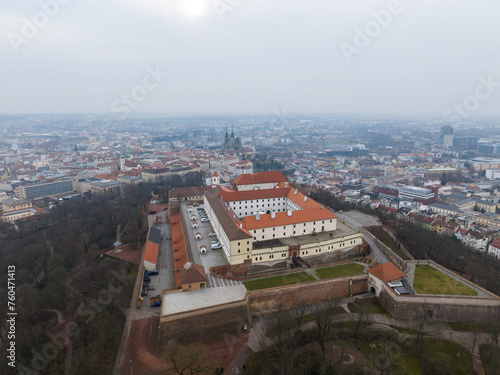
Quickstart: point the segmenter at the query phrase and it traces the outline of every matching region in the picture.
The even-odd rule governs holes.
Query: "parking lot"
[[[214,232],[210,222],[202,222],[200,215],[201,211],[197,209],[198,207],[193,207],[191,212],[188,211],[188,203],[182,203],[183,217],[186,222],[187,234],[191,248],[187,250],[191,252],[194,263],[203,265],[207,274],[208,281],[207,283],[209,288],[237,285],[242,284],[237,281],[218,278],[212,276],[209,269],[212,267],[228,264],[222,249],[211,250],[211,241],[218,241],[218,237],[209,237],[208,234]],[[196,217],[195,221],[199,227],[193,230],[192,226],[193,220],[191,220],[192,216]],[[206,253],[200,254],[200,248],[203,244],[206,248]],[[195,233],[200,233],[202,239],[196,240],[195,238]],[[203,208],[202,203],[199,207]]]

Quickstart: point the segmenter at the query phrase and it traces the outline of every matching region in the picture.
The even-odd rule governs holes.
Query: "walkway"
[[[483,344],[491,342],[491,335],[484,332],[466,332],[453,330],[447,323],[435,321],[429,324],[424,331],[425,335],[454,342],[472,353],[474,357],[474,366],[477,374],[484,374],[480,358],[479,347]],[[271,319],[267,316],[254,317],[250,332],[247,349],[243,350],[233,362],[228,373],[234,375],[241,373],[241,366],[253,352],[258,352],[264,347],[273,343],[266,335]],[[365,316],[365,322],[389,327],[404,328],[417,331],[419,323],[418,319],[408,320],[398,320],[387,314],[370,314]],[[360,317],[359,313],[347,313],[335,314],[333,318],[333,322],[342,322],[357,321]],[[341,306],[348,312],[347,305],[363,295],[360,295],[336,301],[337,306]],[[326,303],[320,303],[308,306],[307,315],[326,308]],[[408,334],[400,334],[400,338],[404,339],[413,340],[416,335]],[[310,321],[303,326],[302,329],[314,326],[314,321]],[[298,309],[287,310],[287,313],[294,314]]]
[[[224,287],[231,286],[239,285],[243,282],[240,281],[221,278],[216,277],[209,273],[207,273],[207,287],[210,288]]]
[[[336,212],[335,214],[343,221],[347,224],[355,228],[363,233],[363,237],[366,242],[370,245],[373,250],[374,257],[380,264],[389,262],[389,260],[385,254],[380,249],[370,236],[365,233],[362,228],[369,225],[382,225],[370,215],[366,215],[356,211],[349,211],[351,212],[344,213]]]

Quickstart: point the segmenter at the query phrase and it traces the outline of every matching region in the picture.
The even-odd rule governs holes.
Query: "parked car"
[[[217,244],[219,244],[219,242],[217,241],[211,241],[211,243],[212,245]]]
[[[221,243],[216,243],[218,244],[211,244],[211,249],[214,250],[220,249],[223,247],[219,244]]]
[[[216,235],[216,234],[212,232],[207,235],[210,237],[215,237]]]
[[[151,276],[153,276],[158,275],[158,271],[156,270],[151,270],[153,271],[149,271],[148,275]]]
[[[202,218],[201,221],[202,222],[207,222],[210,220],[208,219],[205,217],[206,218]]]

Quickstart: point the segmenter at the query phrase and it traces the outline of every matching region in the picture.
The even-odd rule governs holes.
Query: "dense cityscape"
[[[500,375],[500,51],[498,47],[500,2],[484,1],[380,0],[335,1],[151,0],[97,1],[39,0],[2,2],[0,6],[1,97],[0,110],[0,374],[127,375]]]

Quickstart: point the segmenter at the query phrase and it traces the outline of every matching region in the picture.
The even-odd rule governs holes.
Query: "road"
[[[361,229],[366,225],[362,223],[349,216],[347,213],[336,212],[335,214],[343,221],[346,223],[359,230],[363,233],[363,237],[366,242],[370,245],[373,250],[374,257],[380,264],[389,262],[389,260],[386,255],[385,255],[371,238]]]

